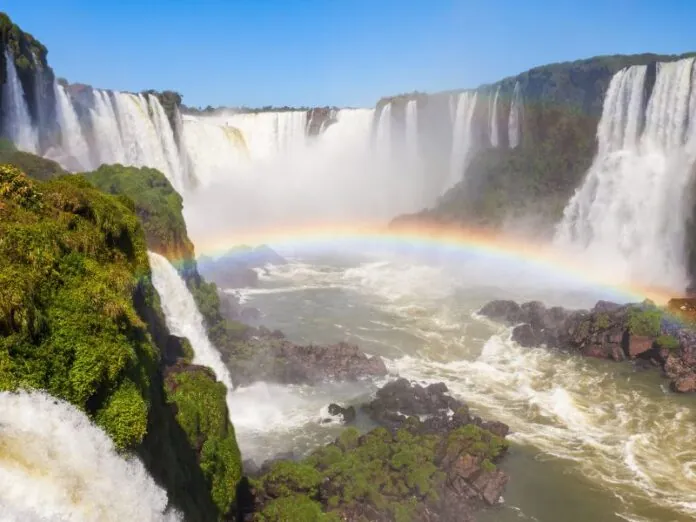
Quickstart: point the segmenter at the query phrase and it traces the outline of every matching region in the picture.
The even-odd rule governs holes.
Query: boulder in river
[[[548,308],[536,301],[519,305],[512,301],[490,301],[478,312],[484,316],[513,326],[512,339],[523,347],[545,346],[592,357],[622,361],[627,359],[639,362],[641,367],[653,365],[662,368],[666,376],[670,378],[672,390],[679,392],[696,392],[696,333],[692,322],[695,316],[696,304],[693,299],[680,299],[671,301],[667,309],[661,309],[648,301],[637,304],[622,304],[600,301],[590,310],[569,310],[559,307]]]

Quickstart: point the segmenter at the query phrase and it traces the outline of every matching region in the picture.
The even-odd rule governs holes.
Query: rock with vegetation
[[[513,326],[512,339],[524,347],[545,346],[587,356],[621,361],[628,360],[649,363],[660,368],[671,381],[672,389],[679,392],[696,392],[696,332],[691,313],[694,307],[691,299],[677,299],[671,301],[666,308],[659,308],[649,301],[639,304],[621,305],[600,300],[593,309],[572,311],[559,307],[546,308],[541,302],[530,302],[519,305],[512,301],[491,301],[478,312],[484,316]]]
[[[28,176],[36,180],[45,181],[68,173],[56,162],[30,153],[28,153],[17,150],[13,143],[5,139],[0,139],[0,164],[9,164],[17,167]]]
[[[400,422],[390,422],[388,427],[379,427],[364,435],[354,428],[347,428],[335,442],[318,450],[302,461],[276,461],[265,474],[253,482],[255,513],[248,515],[248,520],[269,521],[304,520],[309,521],[426,521],[430,522],[455,520],[472,521],[476,511],[497,504],[509,477],[496,467],[507,451],[506,429],[497,434],[484,427],[485,423],[469,414],[465,405],[446,395],[447,388],[442,383],[429,386],[427,395],[435,402],[417,410],[430,412],[431,417],[425,421],[402,415]],[[420,401],[424,389],[402,380],[387,385],[366,409],[387,409],[393,415],[400,415],[396,408]],[[440,405],[457,405],[457,410],[452,416]],[[399,405],[383,398],[400,396]]]
[[[45,182],[32,180],[14,166],[0,164],[0,374],[0,390],[27,388],[42,389],[77,406],[110,436],[120,451],[137,453],[155,479],[167,489],[171,503],[184,513],[187,520],[204,521],[220,519],[233,509],[236,491],[234,485],[241,475],[241,461],[226,406],[224,388],[206,369],[190,366],[191,350],[187,342],[169,335],[150,276],[145,236],[131,200],[102,193],[80,176],[67,175]]]
[[[181,264],[190,263],[194,258],[194,248],[188,237],[186,226],[182,213],[183,200],[162,173],[156,169],[132,167],[119,165],[102,165],[98,170],[82,174],[90,183],[107,193],[126,196],[134,202],[136,211],[144,229],[149,249],[166,257],[172,262]]]

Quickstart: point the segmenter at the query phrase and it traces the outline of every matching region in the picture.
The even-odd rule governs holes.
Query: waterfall
[[[450,175],[445,191],[455,185],[462,180],[470,155],[474,142],[473,119],[477,101],[477,92],[463,92],[459,94],[456,106],[450,164],[451,166]]]
[[[692,200],[689,196],[696,154],[696,69],[693,57],[675,62],[657,64],[655,82],[646,109],[643,98],[646,78],[646,66],[635,66],[624,69],[614,75],[605,97],[601,119],[597,130],[598,152],[582,184],[564,210],[564,216],[557,229],[555,242],[564,248],[572,249],[611,270],[616,277],[683,290],[687,280],[685,265],[685,227],[691,211]]]
[[[108,92],[95,89],[94,94],[94,106],[89,110],[95,138],[94,140],[97,154],[100,163],[107,164],[112,164],[117,163],[126,164],[127,162],[124,151],[124,146],[121,135],[115,109],[112,98]]]
[[[14,59],[9,50],[5,49],[4,54],[6,65],[6,81],[3,87],[3,112],[4,116],[3,127],[6,136],[21,150],[35,154],[38,150],[38,137],[33,127],[24,92],[15,67]]]
[[[152,252],[148,252],[152,273],[152,281],[160,297],[168,328],[173,335],[189,339],[194,352],[193,363],[211,368],[215,374],[216,378],[227,387],[227,403],[231,413],[230,398],[233,387],[233,382],[228,369],[222,361],[221,355],[208,339],[204,324],[204,319],[198,309],[194,299],[180,275],[167,259],[160,255]]]
[[[375,145],[382,156],[388,159],[391,155],[392,125],[391,111],[392,107],[391,101],[383,106],[378,119],[376,130],[376,136]]]
[[[2,520],[30,521],[101,522],[135,520],[147,522],[181,520],[180,516],[167,510],[167,494],[148,474],[141,462],[136,457],[119,455],[109,437],[99,428],[92,424],[85,414],[70,404],[38,392],[0,392],[0,503]]]
[[[498,103],[500,91],[500,86],[496,90],[492,103],[489,108],[490,120],[489,130],[490,138],[490,142],[492,147],[499,147],[499,137],[498,114]]]
[[[508,130],[509,148],[516,148],[520,143],[522,111],[523,107],[521,95],[521,88],[519,82],[516,82],[514,88],[511,103],[508,124]]]
[[[180,156],[173,129],[162,106],[154,95],[148,95],[148,102],[154,124],[156,134],[159,136],[161,146],[163,151],[167,166],[166,172],[170,174],[169,178],[175,190],[181,193],[184,188],[184,162]]]
[[[405,112],[405,131],[407,151],[413,156],[410,157],[418,158],[418,125],[417,100],[409,100],[406,105]]]
[[[56,103],[56,114],[60,131],[62,149],[62,153],[70,157],[69,162],[71,163],[76,162],[76,165],[69,165],[74,170],[84,170],[91,167],[89,147],[83,133],[81,125],[74,107],[64,87],[54,82],[54,88]]]

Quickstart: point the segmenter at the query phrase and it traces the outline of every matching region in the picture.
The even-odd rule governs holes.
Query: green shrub
[[[656,337],[660,335],[662,314],[658,309],[652,308],[641,308],[633,307],[628,311],[627,324],[628,330],[631,335],[639,336]]]

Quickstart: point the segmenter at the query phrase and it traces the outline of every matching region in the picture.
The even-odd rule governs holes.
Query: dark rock
[[[262,327],[256,332],[260,335],[247,340],[247,351],[243,354],[234,354],[227,359],[236,377],[236,384],[245,385],[255,381],[267,381],[288,384],[316,384],[326,381],[349,381],[370,378],[381,377],[387,374],[386,366],[380,356],[368,357],[357,346],[342,342],[332,345],[299,345],[286,340],[279,330],[272,332]]]
[[[653,348],[654,342],[654,337],[643,336],[629,335],[627,345],[627,354],[630,358],[634,358],[639,356],[649,351]]]
[[[526,320],[526,315],[519,305],[516,302],[508,300],[496,300],[488,303],[480,309],[479,314],[488,318],[499,321],[511,324],[516,324]]]
[[[659,310],[653,303],[647,300],[640,304],[622,305],[601,300],[590,310],[569,311],[560,307],[546,308],[542,303],[535,301],[518,305],[511,301],[491,301],[479,311],[483,315],[515,326],[512,331],[512,339],[524,347],[541,345],[590,357],[621,361],[628,359],[646,361],[641,367],[661,367],[671,382],[672,389],[679,392],[696,391],[696,332],[683,321],[696,317],[696,299],[673,299],[668,306],[672,314],[660,317],[660,330],[652,335],[634,335],[630,332],[631,314],[636,310]],[[673,339],[663,340],[658,336],[668,336]]]
[[[535,333],[530,324],[523,324],[515,327],[512,332],[512,339],[519,344],[524,347],[534,347],[540,344],[538,339],[535,334]]]
[[[500,498],[509,479],[508,475],[501,471],[495,470],[496,471],[488,472],[484,471],[473,483],[474,487],[479,491],[482,497],[488,505],[493,505],[497,503]]]
[[[354,422],[356,417],[356,411],[354,406],[350,406],[346,408],[344,408],[339,405],[333,403],[329,405],[328,410],[329,414],[333,416],[338,416],[342,417],[342,421],[346,424]]]

